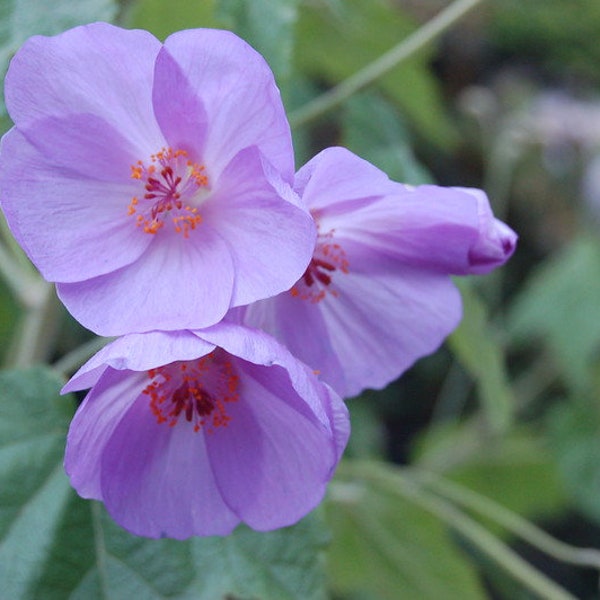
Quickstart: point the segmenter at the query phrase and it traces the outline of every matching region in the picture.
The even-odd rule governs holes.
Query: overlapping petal
[[[242,151],[235,156],[221,175],[214,192],[203,207],[203,215],[206,226],[212,226],[227,243],[232,257],[235,271],[240,274],[236,279],[231,305],[238,306],[278,293],[290,287],[303,272],[310,259],[316,236],[316,228],[310,215],[290,202],[282,202],[281,192],[276,181],[277,174],[273,173],[256,147],[252,147]]]
[[[505,262],[514,251],[516,236],[507,226],[494,218],[485,194],[477,190],[431,186],[412,187],[392,182],[376,168],[342,148],[329,148],[315,157],[299,171],[294,187],[316,220],[319,234],[314,255],[307,271],[290,291],[251,305],[245,310],[244,319],[247,324],[265,329],[285,344],[343,396],[353,396],[368,388],[381,388],[397,377],[419,358],[435,350],[460,321],[461,313],[460,297],[450,278],[450,274],[484,273]]]
[[[235,273],[228,246],[212,229],[206,227],[197,243],[178,236],[172,236],[167,240],[154,240],[145,253],[135,262],[119,270],[93,279],[72,283],[57,283],[57,293],[75,318],[99,335],[110,336],[122,335],[131,332],[151,331],[156,329],[169,330],[204,327],[219,321],[226,313],[232,297]]]
[[[300,519],[320,502],[349,435],[348,413],[336,393],[319,382],[312,372],[266,334],[224,321],[202,332],[156,332],[126,336],[107,346],[78,372],[65,390],[95,384],[73,419],[68,438],[65,466],[74,487],[84,496],[101,500],[116,521],[134,533],[145,536],[185,538],[194,535],[226,535],[241,521],[260,531],[288,525]],[[170,424],[157,421],[148,392],[149,375],[145,368],[161,368],[165,365],[189,360],[196,341],[195,360],[211,352],[217,340],[234,374],[239,398],[227,404],[229,422],[224,426],[196,426],[184,419]],[[206,385],[209,393],[219,389],[208,367],[202,367],[207,379],[193,385]]]
[[[205,434],[194,434],[187,428],[158,426],[148,407],[147,397],[138,396],[130,408],[120,419],[111,437],[102,449],[101,474],[101,498],[116,521],[131,532],[148,537],[168,537],[182,539],[195,535],[228,535],[241,519],[226,503],[215,479],[215,473],[221,465],[214,465],[207,451],[208,440]]]
[[[208,126],[208,117],[202,101],[178,64],[164,46],[158,54],[154,68],[154,77],[152,95],[154,113],[168,145],[173,148],[185,149],[193,160],[203,160]],[[213,172],[216,165],[211,165]]]
[[[5,81],[5,95],[8,112],[18,128],[28,127],[45,117],[68,117],[75,114],[92,114],[98,116],[118,130],[140,151],[149,147],[159,149],[164,142],[153,113],[151,99],[154,63],[161,46],[160,42],[148,32],[139,30],[126,30],[104,23],[95,23],[71,29],[54,37],[35,36],[29,39],[12,59]]]
[[[294,169],[290,129],[272,72],[262,57],[245,42],[230,32],[204,29],[201,36],[195,30],[181,31],[169,36],[165,41],[165,47],[181,68],[190,85],[204,105],[209,123],[205,153],[205,159],[218,174],[239,151],[252,145],[257,146],[261,152],[277,169],[288,183],[292,182]]]
[[[344,386],[337,388],[345,396],[355,396],[366,388],[381,389],[407,369],[419,358],[435,351],[458,324],[462,315],[460,294],[448,277],[433,272],[423,271],[410,266],[388,264],[379,257],[379,265],[365,272],[358,266],[345,277],[340,277],[336,282],[339,292],[338,296],[324,299],[321,307],[333,351],[342,366],[341,373],[321,373],[325,382],[334,377],[345,377]]]
[[[294,173],[290,130],[272,73],[260,55],[232,33],[213,30],[191,30],[172,35],[163,46],[147,32],[129,31],[99,23],[76,28],[54,37],[33,37],[14,57],[6,83],[7,105],[16,125],[2,141],[0,174],[1,202],[10,228],[45,278],[57,283],[60,299],[83,325],[102,335],[204,327],[219,321],[229,308],[287,290],[306,268],[315,239],[314,225],[290,187]]]

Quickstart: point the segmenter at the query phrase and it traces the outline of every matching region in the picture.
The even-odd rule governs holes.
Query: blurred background
[[[388,388],[349,400],[353,429],[346,460],[331,488],[323,516],[330,533],[323,542],[328,593],[341,600],[389,599],[542,598],[506,569],[494,543],[511,550],[577,598],[598,598],[598,570],[564,558],[559,547],[523,541],[524,518],[567,544],[600,548],[600,43],[600,3],[596,0],[492,0],[480,2],[445,33],[332,110],[307,119],[301,108],[405,39],[451,3],[444,0],[150,0],[55,2],[52,9],[40,2],[2,0],[0,16],[0,56],[3,66],[26,37],[35,33],[52,34],[79,23],[103,19],[149,30],[162,39],[175,30],[194,27],[222,27],[234,30],[264,54],[275,73],[292,123],[298,167],[324,147],[342,144],[381,168],[399,182],[480,187],[486,190],[496,214],[520,234],[517,252],[505,267],[488,276],[458,281],[465,303],[464,322],[437,353],[422,360]],[[92,338],[54,304],[55,314],[37,358],[52,364]],[[17,349],[26,311],[0,281],[0,351],[7,366],[18,364]],[[461,520],[463,514],[493,537],[493,542],[470,537]],[[512,526],[501,523],[501,507],[511,510]],[[468,503],[472,491],[485,507],[480,511]],[[3,112],[4,131],[11,124]]]

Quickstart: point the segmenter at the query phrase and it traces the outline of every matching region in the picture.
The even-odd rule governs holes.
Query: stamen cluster
[[[148,33],[95,22],[52,37],[34,36],[17,52],[6,78],[6,106],[15,126],[3,137],[0,153],[1,207],[15,236],[74,317],[97,334],[116,338],[75,373],[63,391],[91,388],[70,426],[64,466],[80,495],[103,501],[116,521],[139,536],[187,538],[192,535],[227,535],[241,522],[262,531],[294,524],[320,503],[347,441],[350,421],[342,398],[387,385],[420,357],[436,349],[461,318],[460,296],[449,275],[487,272],[510,257],[517,237],[507,226],[494,219],[483,191],[431,186],[407,188],[344,148],[327,148],[296,173],[290,128],[274,77],[261,55],[230,32],[209,29],[185,30],[161,42]]]
[[[208,181],[205,166],[195,163],[189,159],[187,151],[168,147],[150,156],[151,163],[147,167],[140,159],[136,164],[131,166],[131,178],[145,182],[143,200],[151,201],[142,207],[138,196],[133,197],[128,207],[127,214],[131,216],[135,214],[137,226],[143,228],[144,233],[155,234],[164,226],[166,217],[170,213],[175,232],[180,233],[186,238],[203,221],[198,209],[193,203],[197,188],[208,187]]]
[[[338,289],[331,285],[334,273],[337,272],[347,274],[349,265],[345,252],[340,244],[333,241],[334,231],[330,231],[326,234],[319,236],[313,257],[302,277],[290,290],[292,296],[303,300],[307,300],[313,303],[321,302],[329,293],[332,297],[337,297],[339,293]]]
[[[214,352],[195,361],[174,363],[149,370],[148,375],[151,381],[142,392],[150,397],[150,409],[155,416],[158,424],[166,423],[171,427],[176,426],[181,415],[187,422],[192,423],[195,432],[206,426],[208,432],[212,432],[213,428],[226,427],[231,418],[226,411],[226,403],[239,400],[238,384],[239,380],[231,361],[217,355]]]

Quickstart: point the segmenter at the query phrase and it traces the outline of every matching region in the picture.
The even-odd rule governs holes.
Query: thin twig
[[[402,62],[426,46],[483,0],[456,0],[428,22],[380,57],[330,90],[289,115],[289,120],[292,128],[296,128],[312,120],[340,104],[360,90],[371,84]]]
[[[583,567],[589,567],[600,570],[600,551],[592,548],[578,548],[565,543],[553,537],[527,520],[507,509],[490,499],[455,483],[428,472],[418,472],[417,479],[439,494],[467,509],[472,510],[500,525],[514,535],[559,561]]]
[[[410,501],[435,516],[462,536],[533,593],[548,600],[577,600],[574,596],[532,566],[473,519],[443,498],[433,495],[422,488],[417,481],[404,475],[400,471],[382,467],[373,462],[346,461],[341,464],[338,473],[368,482],[378,483],[391,492]]]

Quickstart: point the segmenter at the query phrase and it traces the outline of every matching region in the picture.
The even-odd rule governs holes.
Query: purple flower
[[[517,236],[509,227],[494,218],[485,194],[479,190],[441,187],[427,185],[414,188],[390,181],[385,174],[343,148],[330,148],[320,153],[297,173],[295,187],[317,222],[318,238],[312,259],[305,273],[289,291],[251,305],[245,310],[245,323],[268,331],[288,347],[292,353],[312,367],[343,397],[355,396],[366,388],[381,388],[397,377],[418,358],[434,351],[457,325],[462,317],[460,296],[448,274],[485,273],[504,263],[514,251]]]
[[[273,76],[263,58],[238,37],[226,31],[192,30],[175,33],[162,44],[149,33],[98,23],[76,28],[54,37],[33,36],[13,57],[6,79],[6,104],[15,125],[3,138],[0,153],[1,204],[12,232],[46,279],[56,282],[60,298],[79,322],[101,335],[207,327],[219,321],[229,309],[288,289],[301,275],[309,262],[315,238],[314,222],[300,207],[291,188],[294,170],[290,130]]]
[[[123,336],[102,350],[79,370],[62,391],[93,387],[75,415],[68,434],[65,465],[72,484],[81,496],[103,501],[115,521],[138,536],[184,538],[194,535],[226,535],[241,521],[258,530],[270,530],[294,523],[319,504],[348,439],[349,423],[346,408],[338,396],[267,334],[230,323],[221,323],[203,331],[153,332]]]

